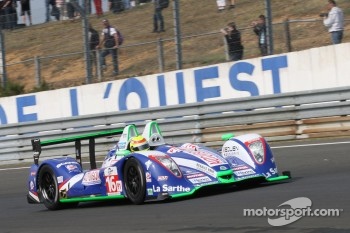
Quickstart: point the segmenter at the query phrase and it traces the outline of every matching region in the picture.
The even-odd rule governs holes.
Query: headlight
[[[171,158],[167,156],[151,156],[151,158],[152,158],[156,161],[162,165],[170,171],[176,176],[181,176],[181,173],[179,168],[172,158]]]
[[[264,147],[262,141],[258,140],[259,141],[255,141],[249,144],[249,148],[253,155],[255,160],[258,164],[260,164],[264,163],[264,157],[265,159],[264,152]]]

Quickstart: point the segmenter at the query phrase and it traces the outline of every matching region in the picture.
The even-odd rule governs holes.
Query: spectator
[[[162,13],[163,7],[162,9],[161,1],[163,0],[154,0],[154,7],[153,24],[153,32],[165,32],[164,25],[164,19]],[[159,21],[159,25],[158,23]]]
[[[111,12],[112,11],[114,13],[118,13],[123,11],[124,9],[124,5],[122,1],[123,0],[108,0],[109,4],[109,8]]]
[[[229,1],[230,3],[229,9],[231,9],[235,8],[235,0],[231,0]]]
[[[328,14],[324,14],[320,15],[323,16],[323,21],[324,25],[328,28],[328,30],[331,34],[332,43],[334,44],[338,44],[342,42],[344,26],[344,20],[343,11],[339,8],[334,0],[328,0],[327,10],[329,11]]]
[[[124,10],[126,10],[130,9],[131,5],[130,4],[130,0],[123,0],[124,8]]]
[[[66,0],[66,3],[67,15],[69,19],[69,20],[73,22],[77,16],[78,18],[79,16],[79,15],[76,8],[79,8],[80,7],[77,1],[78,0]]]
[[[13,1],[11,0],[4,0],[0,1],[0,7],[1,25],[1,29],[14,29],[17,23],[16,17],[15,13],[13,13],[17,11],[14,11]]]
[[[224,10],[226,6],[226,0],[216,0],[217,5],[218,9],[218,12],[220,12]]]
[[[264,15],[260,15],[257,21],[253,21],[252,23],[253,29],[255,33],[258,37],[258,43],[262,57],[268,55],[267,49],[267,45],[266,28],[266,20]]]
[[[30,6],[30,0],[22,0],[20,1],[21,3],[21,14],[24,25],[26,25],[26,19],[25,15],[26,13],[29,20],[29,24],[32,25],[32,20]]]
[[[57,11],[56,9],[54,9],[58,12],[54,13],[59,15],[59,19],[62,20],[64,20],[66,18],[65,9],[65,0],[55,0],[56,4]]]
[[[114,75],[118,75],[119,71],[118,62],[118,45],[119,47],[118,40],[118,34],[115,28],[112,27],[107,19],[104,19],[103,22],[104,27],[102,31],[102,37],[98,46],[96,46],[96,49],[101,49],[103,44],[106,49],[104,49],[101,53],[101,65],[103,70],[106,70],[106,66],[105,57],[109,54],[111,54],[113,62],[113,69],[114,67],[113,73]]]
[[[97,17],[101,17],[103,14],[102,8],[102,4],[101,0],[94,0],[94,3]]]
[[[100,43],[99,38],[99,33],[93,28],[91,24],[89,24],[89,44],[91,56],[90,56],[93,63],[95,67],[97,67],[96,50],[96,48],[99,44]],[[96,77],[97,75],[97,69],[95,69],[96,73]]]
[[[151,0],[140,0],[138,1],[140,5],[143,5],[149,2],[151,2]],[[155,0],[153,0],[153,1],[154,1]]]
[[[223,34],[225,37],[227,44],[228,48],[229,60],[232,61],[237,61],[242,59],[243,57],[243,51],[244,47],[242,45],[240,32],[238,31],[234,22],[232,22],[227,25],[227,27],[220,30]]]
[[[47,0],[45,1],[46,5],[46,22],[49,22],[51,18],[50,16],[52,15],[55,16],[56,20],[59,20],[59,11],[57,7],[56,6],[56,1],[54,0]],[[50,8],[50,4],[51,6],[51,11]]]

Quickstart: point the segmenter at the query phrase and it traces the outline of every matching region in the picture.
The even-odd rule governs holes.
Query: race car
[[[217,150],[207,147],[191,143],[186,143],[178,145],[172,145],[166,144],[159,126],[154,120],[146,124],[143,134],[139,134],[135,125],[129,125],[122,129],[47,141],[41,141],[37,139],[32,140],[34,155],[34,163],[31,167],[28,180],[28,192],[27,199],[29,203],[43,203],[48,209],[53,210],[75,206],[80,202],[116,199],[128,199],[135,204],[141,204],[146,201],[163,200],[190,196],[203,187],[231,185],[254,181],[254,183],[282,181],[290,178],[290,171],[279,175],[271,150],[264,138],[257,134],[249,134],[235,137],[231,135],[225,135],[222,140],[226,140],[221,149]],[[48,159],[39,164],[39,157],[43,146],[53,145],[68,142],[75,142],[76,152],[76,158],[68,157]],[[100,168],[96,168],[94,138],[114,135],[122,133],[118,142],[107,154]],[[80,140],[89,140],[91,170],[83,170],[81,164]]]

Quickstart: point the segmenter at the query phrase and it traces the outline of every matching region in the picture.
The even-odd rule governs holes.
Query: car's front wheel
[[[40,198],[46,207],[51,210],[56,210],[62,208],[62,204],[59,202],[59,198],[58,185],[56,177],[51,167],[47,165],[45,165],[40,169],[38,177],[38,182],[39,192]]]
[[[144,202],[146,193],[145,174],[142,166],[138,160],[134,158],[129,158],[131,159],[128,159],[125,165],[123,174],[124,176],[124,182],[126,194],[130,201],[134,203],[135,204],[141,204]]]

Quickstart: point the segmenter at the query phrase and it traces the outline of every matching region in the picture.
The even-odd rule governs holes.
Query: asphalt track
[[[350,233],[350,143],[332,143],[328,140],[304,142],[305,146],[290,146],[294,143],[274,144],[273,151],[280,171],[289,169],[294,177],[290,182],[253,188],[231,188],[202,193],[193,198],[163,203],[149,203],[137,206],[133,205],[126,201],[85,203],[80,205],[76,208],[57,211],[49,211],[42,205],[31,205],[26,203],[26,180],[28,169],[8,170],[0,170],[0,233],[90,233],[109,232],[164,233],[231,232],[262,233],[266,232],[335,233]],[[243,209],[276,209],[281,204],[296,197],[306,197],[312,200],[312,209],[341,209],[340,217],[303,217],[293,223],[280,227],[274,227],[268,224],[267,217],[243,217]]]

